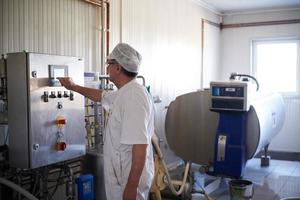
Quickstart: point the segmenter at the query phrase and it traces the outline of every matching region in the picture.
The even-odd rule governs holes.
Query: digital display
[[[61,77],[68,77],[68,66],[66,65],[49,65],[49,82],[50,86],[61,86],[61,85],[58,79],[56,78]]]
[[[53,73],[53,78],[56,79],[59,77],[65,77],[65,69],[61,68],[54,68]]]
[[[237,90],[234,88],[225,88],[225,91],[228,92],[235,92]]]
[[[230,97],[244,97],[244,91],[243,87],[231,87],[217,86],[213,86],[212,89],[212,96],[225,97],[225,96]]]

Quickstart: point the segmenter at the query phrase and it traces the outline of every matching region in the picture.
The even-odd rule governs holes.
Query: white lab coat
[[[154,173],[153,153],[152,151],[151,138],[154,131],[154,107],[152,99],[150,95],[143,86],[138,83],[134,79],[122,87],[118,91],[112,92],[103,92],[102,99],[102,104],[108,113],[106,124],[104,140],[104,170],[105,184],[107,200],[121,200],[128,178],[131,167],[132,157],[132,148],[133,144],[148,144],[147,149],[146,162],[140,180],[137,193],[137,200],[147,200]]]

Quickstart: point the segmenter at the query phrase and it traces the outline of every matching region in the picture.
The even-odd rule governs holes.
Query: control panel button
[[[58,102],[58,107],[57,105],[58,109],[62,109],[63,107],[61,102]]]
[[[49,98],[48,91],[44,91],[43,97],[43,101],[46,102],[48,102],[49,101],[48,96]]]
[[[63,97],[67,98],[68,96],[69,98],[68,91],[64,91],[64,93]]]
[[[60,91],[58,91],[57,96],[58,98],[62,98],[62,92]]]
[[[59,151],[64,151],[66,148],[66,143],[64,141],[60,141],[56,143],[56,150]]]
[[[73,91],[70,91],[70,100],[73,101],[74,99],[74,95]]]
[[[51,91],[51,93],[49,97],[52,98],[56,98],[56,96],[55,91]]]

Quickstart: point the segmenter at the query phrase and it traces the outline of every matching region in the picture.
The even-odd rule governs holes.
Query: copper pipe
[[[221,29],[228,28],[235,28],[248,27],[259,26],[276,25],[291,24],[300,23],[300,19],[293,19],[289,20],[285,20],[273,21],[255,22],[245,23],[227,24],[221,24]]]
[[[221,24],[214,22],[204,19],[202,19],[202,22],[204,22],[211,25],[216,27],[219,28],[221,27]]]
[[[105,0],[96,0],[98,1],[94,0],[82,0],[84,1],[91,4],[101,7],[102,6],[102,2],[107,3],[108,5],[109,1]]]
[[[200,88],[203,89],[204,82],[203,78],[204,80],[204,73],[203,75],[204,71],[204,24],[205,20],[203,18],[201,21],[201,83]]]
[[[108,55],[110,51],[109,46],[110,48],[109,44],[110,36],[110,5],[108,2],[107,7],[107,12],[106,16],[107,16],[106,24],[107,28],[106,37],[106,54]]]

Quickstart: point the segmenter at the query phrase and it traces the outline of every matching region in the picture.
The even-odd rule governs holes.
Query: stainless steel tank
[[[167,142],[172,150],[182,159],[191,161],[195,163],[206,165],[212,165],[214,158],[214,144],[219,117],[217,112],[213,112],[209,110],[210,100],[210,90],[204,90],[190,93],[179,96],[169,105],[166,117],[165,126]],[[247,115],[246,148],[247,155],[246,156],[247,160],[250,159],[264,147],[272,141],[270,140],[279,133],[283,125],[285,117],[285,109],[283,100],[281,96],[277,94],[269,94],[267,95],[260,95],[260,97],[252,101],[250,108]]]

